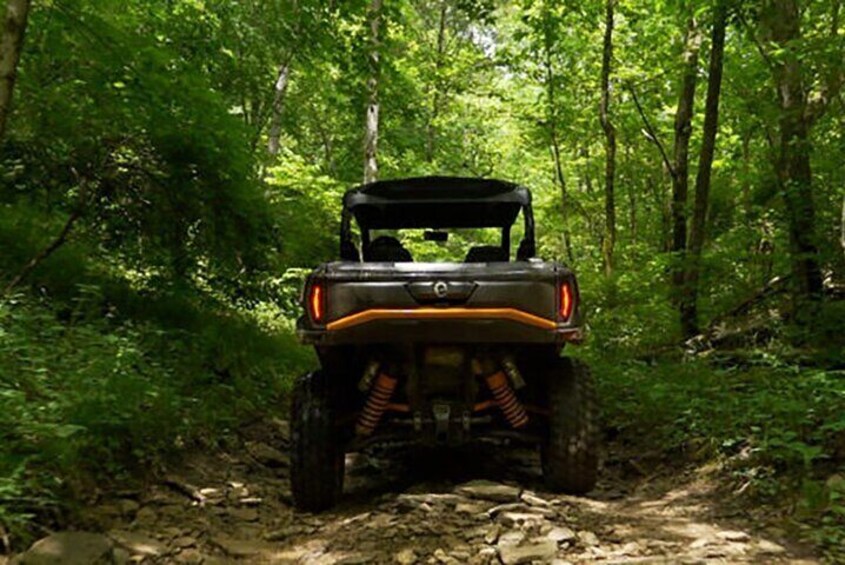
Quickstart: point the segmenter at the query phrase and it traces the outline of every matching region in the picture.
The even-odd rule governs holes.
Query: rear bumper
[[[516,309],[503,308],[415,308],[411,309],[371,309],[331,321],[324,327],[308,327],[305,319],[299,319],[297,333],[302,343],[318,345],[332,345],[366,343],[414,342],[437,343],[554,343],[579,342],[583,340],[583,328],[561,323]]]

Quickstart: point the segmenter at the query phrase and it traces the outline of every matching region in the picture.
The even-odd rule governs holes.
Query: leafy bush
[[[101,308],[104,302],[98,288],[87,288],[70,307],[20,295],[0,302],[0,487],[0,523],[15,536],[24,535],[28,519],[38,515],[57,493],[74,497],[77,489],[90,482],[89,476],[114,477],[158,467],[164,457],[200,436],[211,437],[228,427],[267,411],[278,410],[293,374],[309,361],[308,353],[295,346],[290,333],[264,331],[247,315],[233,311],[193,310],[189,300],[172,299],[169,304],[182,310],[178,328],[163,318],[138,321],[116,318],[114,309],[104,317],[91,317],[91,308]]]
[[[744,492],[768,502],[791,500],[797,502],[800,510],[795,516],[807,529],[807,534],[835,554],[845,526],[842,475],[845,465],[845,372],[803,368],[769,362],[746,368],[718,369],[706,361],[646,363],[619,357],[610,357],[593,350],[587,352],[598,378],[607,426],[623,444],[653,446],[655,454],[668,460],[714,458],[722,459]]]

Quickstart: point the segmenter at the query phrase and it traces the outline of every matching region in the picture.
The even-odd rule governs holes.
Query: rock
[[[499,544],[498,548],[500,557],[503,563],[507,565],[526,563],[537,561],[545,563],[551,561],[557,553],[558,547],[556,543],[547,539],[541,539],[537,540],[533,540],[523,545]]]
[[[453,493],[430,493],[418,494],[404,493],[397,495],[396,500],[400,503],[406,503],[412,506],[416,506],[424,502],[431,505],[440,504],[454,505],[466,501],[463,497]]]
[[[642,548],[639,543],[635,542],[629,542],[625,544],[619,549],[613,552],[615,556],[633,556],[637,555],[642,552]]]
[[[517,503],[511,503],[501,504],[493,507],[487,510],[488,515],[492,518],[498,514],[503,512],[518,511],[529,511],[530,507],[523,503],[519,502]]]
[[[527,491],[522,493],[520,497],[522,501],[531,506],[544,507],[548,507],[551,505],[550,502],[540,497],[533,493]]]
[[[494,524],[493,526],[488,529],[484,536],[484,540],[486,544],[491,545],[495,544],[498,540],[501,532],[501,528],[498,524]]]
[[[216,536],[211,541],[230,557],[241,558],[250,558],[272,550],[277,548],[277,546],[261,541],[236,539],[225,536]]]
[[[114,545],[106,536],[87,532],[59,532],[42,539],[33,544],[17,561],[20,565],[104,565],[114,563]]]
[[[569,528],[566,527],[556,526],[545,536],[549,539],[559,544],[567,542],[574,542],[577,538],[575,532]]]
[[[718,537],[724,540],[734,542],[742,542],[747,541],[751,538],[746,532],[738,531],[721,531],[717,533]]]
[[[176,547],[184,549],[196,546],[197,541],[194,537],[190,536],[182,536],[173,540],[172,544]]]
[[[482,504],[478,504],[469,502],[458,503],[455,507],[455,512],[462,514],[476,515],[480,514],[484,517],[485,508]]]
[[[290,463],[288,456],[280,451],[264,443],[258,442],[251,442],[246,445],[248,453],[260,463],[270,468],[288,467]]]
[[[534,526],[540,526],[546,519],[540,515],[529,513],[505,512],[499,515],[498,518],[506,527],[516,527],[525,526],[529,527]]]
[[[447,554],[442,548],[438,548],[434,553],[433,556],[436,562],[448,565],[454,565],[459,564],[457,560]]]
[[[144,506],[137,511],[135,517],[135,523],[141,526],[151,526],[156,523],[158,518],[157,514],[155,510],[148,506]]]
[[[577,536],[582,545],[589,547],[598,546],[600,542],[596,534],[590,531],[578,531]]]
[[[228,509],[228,513],[231,517],[240,522],[253,522],[258,520],[259,515],[257,510],[248,506],[243,508],[232,508]]]
[[[394,560],[400,565],[412,565],[417,562],[417,556],[415,552],[411,548],[407,548],[402,550],[394,555]]]
[[[449,552],[449,556],[451,557],[460,563],[465,563],[469,561],[471,557],[471,553],[466,550],[461,550],[453,550]]]
[[[126,549],[132,554],[147,557],[157,557],[167,553],[167,548],[163,543],[155,539],[139,533],[122,530],[114,530],[108,534],[117,544]]]
[[[130,499],[122,499],[117,503],[123,516],[131,518],[136,515],[137,511],[140,509],[140,505],[137,501]]]
[[[180,552],[175,558],[175,562],[190,565],[200,565],[204,563],[206,559],[206,557],[196,549],[187,549]]]
[[[710,538],[702,537],[704,538],[699,538],[690,543],[689,548],[692,549],[699,549],[712,544],[715,542]]]
[[[525,533],[517,530],[512,530],[504,533],[499,536],[497,545],[500,547],[503,545],[518,545],[525,539],[526,535]]]
[[[472,498],[486,500],[490,500],[496,502],[512,502],[517,501],[520,493],[519,488],[489,481],[481,480],[467,482],[454,490],[459,494]]]
[[[786,549],[782,546],[774,542],[765,539],[761,539],[755,544],[755,548],[757,552],[764,554],[768,554],[772,555],[785,553]]]
[[[484,564],[491,563],[498,563],[497,557],[498,553],[495,547],[482,547],[479,551],[475,559],[470,561]]]

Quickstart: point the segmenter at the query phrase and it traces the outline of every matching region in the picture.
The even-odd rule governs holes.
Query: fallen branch
[[[173,477],[166,477],[163,483],[171,487],[195,501],[202,506],[206,503],[207,499],[200,491],[200,489],[194,486],[184,482],[177,478]]]
[[[773,277],[762,289],[730,310],[714,318],[710,323],[707,330],[703,334],[710,334],[714,331],[717,325],[726,319],[745,314],[756,304],[773,295],[787,291],[787,284],[791,275]]]

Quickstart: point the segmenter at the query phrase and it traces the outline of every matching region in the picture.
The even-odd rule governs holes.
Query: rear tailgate
[[[321,287],[323,312],[318,321],[307,315],[300,321],[300,333],[306,341],[343,342],[398,340],[423,341],[560,341],[564,333],[573,339],[578,317],[575,310],[565,319],[561,312],[561,283],[569,282],[573,304],[577,304],[577,288],[571,272],[559,264],[538,262],[496,263],[364,263],[336,262],[323,265],[312,274],[307,284],[305,304],[311,288]]]

